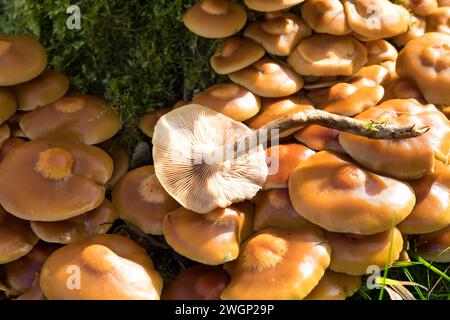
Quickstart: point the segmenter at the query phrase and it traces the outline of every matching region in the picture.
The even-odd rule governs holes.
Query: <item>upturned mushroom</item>
[[[23,131],[30,140],[43,139],[61,140],[92,145],[103,142],[111,138],[118,132],[121,126],[121,122],[119,116],[103,101],[93,96],[76,93],[72,93],[54,103],[30,112],[21,117],[20,122],[20,126]]]
[[[96,147],[59,141],[37,140],[29,142],[17,147],[13,151],[8,153],[0,163],[0,204],[10,213],[22,219],[34,221],[61,221],[77,216],[94,209],[103,202],[105,194],[104,184],[110,179],[113,168],[112,160],[104,151]]]
[[[251,9],[256,11],[267,12],[271,12],[278,11],[290,8],[299,4],[305,1],[306,0],[273,0],[269,1],[265,0],[245,0],[245,4]]]
[[[319,282],[330,262],[330,248],[326,241],[320,228],[310,225],[296,230],[266,229],[259,232],[246,241],[242,246],[240,255],[237,260],[230,263],[227,268],[232,280],[222,293],[221,298],[225,300],[275,300],[302,299],[308,295]]]
[[[184,208],[180,208],[170,213],[164,217],[163,226],[163,230],[164,236],[167,242],[175,251],[188,258],[197,262],[208,265],[220,265],[226,262],[232,261],[238,257],[240,244],[252,233],[253,213],[253,209],[250,203],[244,202],[225,208],[219,208],[205,214],[200,215]]]
[[[334,232],[368,235],[382,232],[390,228],[393,223],[397,224],[404,220],[412,211],[415,203],[414,192],[408,184],[390,178],[377,175],[354,164],[348,158],[325,151],[322,151],[303,161],[292,174],[289,181],[289,194],[294,209],[303,217],[311,222],[320,226],[326,230]]]
[[[0,86],[10,86],[19,84],[35,78],[44,71],[47,65],[47,57],[45,49],[40,42],[31,36],[15,35],[0,35]]]
[[[360,276],[352,276],[347,274],[339,273],[327,270],[322,278],[318,284],[308,296],[306,296],[304,300],[344,300],[354,295],[358,291],[361,286],[362,281]]]
[[[270,12],[271,13],[266,13],[264,19],[254,21],[245,28],[244,36],[253,40],[262,45],[269,54],[280,56],[289,56],[300,40],[311,35],[312,32],[308,25],[305,23],[301,17],[292,13]]]
[[[63,74],[57,71],[48,69],[32,80],[12,87],[12,89],[17,99],[18,105],[18,110],[25,111],[30,111],[57,101],[65,95],[69,89],[69,79]]]
[[[152,261],[144,249],[128,238],[118,235],[97,235],[86,240],[68,245],[53,252],[45,262],[42,268],[40,276],[40,286],[46,298],[50,300],[159,300],[162,289],[162,277],[154,270]]]
[[[426,17],[426,28],[427,32],[436,32],[443,33],[449,35],[450,35],[450,7],[442,7],[437,9],[432,13]]]
[[[112,194],[112,203],[117,210],[120,218],[136,226],[145,233],[156,235],[162,235],[163,231],[162,227],[164,216],[170,212],[176,210],[180,205],[164,190],[155,174],[154,166],[145,166],[133,170],[124,175],[113,189]]]
[[[352,31],[348,25],[346,16],[342,2],[338,0],[307,0],[301,7],[301,13],[303,18],[312,29],[318,33],[323,33],[335,35],[345,35],[351,33]]]
[[[240,4],[233,0],[200,0],[187,11],[184,16],[184,23],[186,27],[194,33],[202,37],[215,39],[228,37],[240,31],[244,26],[247,20],[247,14],[244,8]]]
[[[450,263],[450,225],[438,231],[432,233],[420,235],[417,240],[417,252],[420,256],[429,261],[441,263]]]
[[[16,98],[13,93],[9,88],[5,87],[0,87],[0,124],[4,123],[7,120],[15,114],[17,107],[17,102]]]

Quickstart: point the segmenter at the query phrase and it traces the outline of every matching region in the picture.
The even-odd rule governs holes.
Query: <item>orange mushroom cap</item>
[[[165,108],[159,109],[146,114],[141,118],[139,126],[143,133],[149,137],[153,137],[154,128],[156,124],[160,117],[173,110],[173,107],[167,107]]]
[[[245,4],[251,9],[257,11],[266,12],[270,12],[282,10],[290,8],[299,4],[305,1],[306,0],[269,0],[271,1],[263,0],[245,0]]]
[[[450,7],[442,7],[438,8],[429,15],[425,18],[427,18],[426,27],[427,32],[438,32],[450,35]]]
[[[438,9],[439,5],[437,0],[404,0],[406,1],[402,1],[402,5],[411,10],[416,14],[423,16],[425,16],[429,15],[433,13]]]
[[[422,103],[426,103],[425,99],[422,94],[420,90],[414,81],[401,78],[393,81],[388,84],[385,88],[385,94],[382,101],[386,101],[394,99],[415,99]]]
[[[380,38],[379,40],[375,40],[366,42],[363,43],[366,48],[368,53],[368,65],[375,65],[387,61],[396,61],[398,54],[397,49],[389,42]]]
[[[344,300],[349,297],[353,296],[359,289],[362,281],[360,276],[353,276],[341,273],[337,273],[332,271],[327,270],[317,286],[314,289],[304,300]]]
[[[307,0],[301,7],[302,16],[311,28],[318,33],[323,33],[337,35],[345,35],[351,33],[352,30],[349,28],[343,4],[338,0]]]
[[[293,135],[296,140],[304,144],[310,148],[314,150],[320,151],[327,150],[345,154],[346,152],[342,147],[339,142],[339,136],[340,132],[337,130],[325,127],[318,125],[308,125],[295,133]]]
[[[409,27],[407,31],[403,33],[392,38],[392,43],[399,47],[405,46],[408,42],[412,40],[420,37],[424,35],[426,31],[427,22],[425,17],[419,16],[415,14],[411,14],[411,17]]]
[[[450,224],[448,226],[438,231],[432,233],[420,235],[417,240],[417,252],[420,256],[429,261],[441,263],[450,263]]]

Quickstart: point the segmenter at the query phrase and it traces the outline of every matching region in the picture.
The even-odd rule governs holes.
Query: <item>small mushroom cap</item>
[[[0,163],[0,203],[10,213],[20,218],[33,221],[62,221],[80,215],[97,207],[103,202],[105,193],[104,185],[111,177],[113,166],[111,158],[102,150],[96,147],[59,141],[37,140],[21,145],[9,152]]]
[[[24,256],[30,252],[37,243],[39,239],[36,236],[31,230],[28,222],[17,218],[9,214],[0,206],[0,265],[14,261]]]
[[[348,25],[343,4],[338,0],[307,0],[301,7],[301,12],[304,19],[311,28],[318,33],[323,33],[337,35],[345,35],[352,32]]]
[[[0,148],[4,148],[3,147],[6,143],[10,137],[11,134],[9,126],[6,124],[2,124],[4,125],[0,125]]]
[[[106,141],[117,133],[121,126],[121,122],[119,116],[108,106],[101,100],[93,96],[75,93],[63,98],[54,103],[30,112],[24,115],[20,120],[20,126],[26,135],[30,140],[43,139],[61,140],[92,145]]]
[[[351,36],[337,36],[325,34],[316,34],[308,38],[303,39],[292,53],[287,60],[298,74],[312,76],[347,76],[355,74],[358,71],[367,63],[367,50],[358,40]]]
[[[145,166],[133,170],[127,173],[117,184],[114,188],[112,194],[112,201],[118,212],[120,218],[135,225],[141,230],[147,234],[162,235],[162,225],[164,216],[170,212],[180,207],[180,205],[164,190],[155,174],[154,166]]]
[[[305,1],[306,0],[269,0],[271,1],[263,0],[245,0],[245,2],[246,6],[253,10],[263,12],[270,12],[282,10],[290,8],[299,4]]]
[[[24,36],[0,35],[0,86],[10,86],[26,82],[36,77],[44,71],[47,65],[47,57],[45,49],[36,39],[30,36]]]
[[[247,120],[257,114],[260,109],[261,103],[260,98],[256,96],[251,92],[239,85],[232,83],[225,83],[221,84],[217,84],[210,87],[203,91],[196,94],[193,99],[193,103],[207,107],[223,114],[237,121],[241,122]]]
[[[32,288],[34,283],[37,278],[43,264],[48,257],[56,248],[52,245],[40,241],[28,254],[19,259],[7,264],[4,266],[6,283],[10,289],[19,294],[23,294]]]
[[[249,66],[262,58],[265,54],[264,48],[259,44],[251,39],[240,37],[231,37],[224,41],[224,42],[216,51],[210,60],[211,66],[214,71],[219,74],[227,74],[241,70]]]
[[[377,107],[371,108],[356,116],[357,119],[396,124],[409,124],[419,126],[430,126],[431,130],[422,136],[415,138],[396,140],[372,140],[341,132],[339,140],[346,151],[354,160],[375,172],[392,176],[401,179],[418,179],[433,172],[435,163],[434,157],[444,160],[448,159],[450,147],[450,123],[447,118],[432,105],[423,105],[413,99],[397,99],[387,101]]]
[[[399,76],[406,79],[414,80],[417,84],[428,102],[436,104],[450,104],[450,92],[448,89],[450,85],[450,62],[449,58],[450,46],[450,35],[439,33],[428,33],[423,36],[409,41],[400,53],[397,62],[396,70]]]
[[[163,228],[164,237],[169,245],[177,252],[185,257],[203,264],[212,265],[219,265],[237,258],[239,254],[239,247],[242,241],[252,233],[253,211],[251,204],[246,202],[223,209],[219,208],[214,210],[206,214],[201,215],[183,208],[180,208],[170,213],[164,217]]]
[[[8,138],[3,144],[0,149],[0,161],[3,160],[3,159],[6,155],[8,153],[15,148],[27,142],[23,139],[11,137],[13,138]],[[3,126],[0,127],[0,133],[1,131]],[[0,139],[0,141],[2,140],[4,139]],[[0,144],[1,146],[1,142]]]
[[[302,78],[290,68],[280,64],[272,59],[264,58],[244,69],[230,74],[229,73],[229,78],[234,82],[243,86],[257,95],[263,97],[271,97],[273,98],[289,96],[299,91],[303,86],[304,82]]]
[[[438,9],[439,5],[437,0],[406,0],[402,2],[402,5],[411,10],[416,14],[418,15],[425,16],[429,15],[433,13]]]
[[[201,265],[197,265],[183,270],[162,294],[162,300],[220,300],[220,295],[229,282],[229,276],[222,267]]]
[[[398,54],[397,49],[389,42],[380,38],[379,40],[375,40],[366,42],[363,43],[366,48],[368,53],[368,65],[376,65],[383,62],[388,61],[396,61]]]
[[[353,296],[357,292],[361,286],[361,276],[352,276],[347,274],[339,273],[327,270],[322,278],[318,284],[314,289],[304,300],[345,300],[349,297]]]
[[[313,155],[315,152],[301,144],[295,143],[283,144],[270,147],[266,149],[267,164],[269,169],[266,181],[264,185],[263,189],[287,188],[289,178],[292,173],[299,163]]]
[[[385,88],[385,94],[382,101],[386,101],[394,99],[415,99],[422,103],[426,103],[425,99],[417,85],[414,81],[400,78],[402,79],[397,79],[389,83]]]
[[[268,228],[297,229],[309,224],[311,223],[299,215],[292,206],[289,196],[288,189],[273,189],[259,192],[254,199],[255,203],[255,215],[253,225],[255,230],[258,231]]]
[[[426,31],[427,22],[425,18],[414,14],[411,14],[410,24],[408,29],[406,32],[392,38],[392,42],[398,47],[404,46],[410,41],[416,38],[418,38],[424,35]]]
[[[450,263],[450,225],[438,231],[432,233],[420,235],[417,240],[417,252],[420,256],[429,261],[441,263]]]
[[[118,214],[114,208],[108,200],[104,200],[104,202],[97,208],[82,215],[74,217],[64,221],[44,222],[32,221],[30,224],[33,231],[40,239],[50,243],[68,244],[86,239],[96,234],[105,234],[112,226],[115,220],[118,219]]]
[[[450,224],[450,167],[446,167],[443,163],[437,161],[434,173],[419,180],[413,180],[410,183],[415,193],[417,201],[416,205],[412,212],[398,227],[403,234],[417,234],[430,233],[441,229]]]
[[[339,272],[355,276],[369,274],[370,272],[369,266],[377,266],[383,270],[389,260],[389,267],[398,259],[403,248],[403,239],[399,230],[395,228],[377,234],[366,236],[362,236],[350,234],[325,232],[325,235],[331,248],[332,255],[329,269],[335,272]],[[388,254],[392,245],[391,255]]]
[[[437,9],[431,14],[426,17],[427,18],[426,27],[427,32],[438,32],[450,35],[450,7],[442,7]]]
[[[162,288],[162,277],[154,270],[152,262],[145,250],[128,238],[118,235],[107,234],[109,235],[97,235],[86,240],[68,245],[54,252],[43,265],[40,277],[40,285],[45,296],[50,300],[159,300]],[[77,274],[80,280],[79,287],[70,285]]]
[[[393,3],[388,0],[342,0],[345,10],[348,24],[358,37],[366,41],[392,37],[403,33],[407,31],[409,26],[410,16],[408,10],[401,6]]]
[[[215,39],[228,37],[240,31],[244,26],[247,20],[247,14],[245,10],[241,5],[234,1],[228,0],[200,0],[187,11],[184,17],[184,23],[186,27],[194,33],[202,37]]]
[[[314,150],[319,151],[327,150],[336,152],[346,154],[345,150],[344,150],[339,142],[339,136],[340,132],[337,130],[325,127],[318,125],[309,125],[294,133],[293,137],[297,140],[310,148]]]
[[[235,158],[222,152],[225,145],[253,132],[248,127],[206,107],[195,105],[190,105],[174,110],[160,118],[155,128],[153,139],[153,156],[156,174],[160,182],[166,191],[185,208],[200,213],[206,213],[219,207],[224,208],[234,203],[253,198],[256,193],[261,189],[266,179],[268,169],[265,160],[265,153],[261,145],[252,148],[250,152],[239,155]]]
[[[354,75],[349,79],[350,83],[355,86],[360,87],[368,86],[379,85],[385,84],[389,79],[389,71],[386,67],[379,65],[372,65],[370,66],[366,66],[362,68]]]
[[[120,179],[123,176],[127,173],[130,165],[130,159],[126,151],[118,141],[109,140],[99,145],[99,147],[106,151],[113,161],[114,166],[113,167],[113,172],[111,178],[108,180],[107,185],[109,187],[113,187]],[[0,152],[1,155],[1,149]]]
[[[415,197],[412,189],[408,184],[390,178],[377,175],[354,164],[345,157],[325,151],[322,151],[305,160],[299,165],[291,176],[289,182],[289,192],[293,207],[300,215],[311,222],[320,226],[328,231],[366,235],[378,233],[390,228],[393,222],[396,224],[404,220],[412,212],[415,202]]]
[[[228,268],[231,278],[230,284],[226,287],[221,296],[222,300],[281,300],[302,299],[308,295],[319,282],[330,262],[330,248],[326,241],[320,228],[309,225],[297,230],[266,229],[259,232],[246,241],[242,246],[240,255],[237,260],[231,263],[232,267]]]
[[[35,109],[57,101],[65,95],[69,88],[69,79],[63,74],[57,71],[48,69],[40,75],[32,80],[12,87],[13,90],[18,102],[18,110],[25,111],[30,111]]]
[[[154,128],[156,124],[160,117],[173,110],[173,108],[171,107],[167,107],[165,108],[159,109],[146,114],[141,118],[139,127],[143,132],[143,133],[149,137],[152,137],[154,132]]]
[[[15,114],[17,107],[17,102],[16,98],[13,93],[9,88],[4,87],[0,87],[0,124],[4,123],[7,120]],[[1,51],[1,41],[0,43],[0,53]],[[0,55],[0,60],[1,58],[1,53]]]
[[[300,40],[311,35],[312,31],[300,16],[290,13],[271,12],[265,15],[265,19],[257,20],[249,24],[244,31],[244,36],[253,40],[262,45],[268,53],[279,56],[289,56]]]

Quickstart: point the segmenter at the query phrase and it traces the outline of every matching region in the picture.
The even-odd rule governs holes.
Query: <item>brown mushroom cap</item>
[[[340,0],[307,0],[301,7],[302,16],[311,28],[318,33],[324,33],[336,35],[345,35],[352,32],[348,25],[343,5]]]
[[[309,224],[311,224],[298,214],[292,206],[289,196],[288,189],[273,189],[259,192],[254,199],[255,203],[255,215],[253,224],[254,230],[259,231],[268,228],[297,229]]]
[[[167,242],[175,251],[192,260],[209,265],[219,265],[237,258],[239,254],[239,247],[242,241],[252,233],[253,213],[253,208],[249,203],[245,202],[224,209],[220,208],[214,210],[206,214],[201,215],[183,208],[180,208],[170,213],[164,217],[163,228],[164,236]]]
[[[2,124],[4,125],[0,125],[0,148],[4,148],[3,147],[6,143],[10,137],[11,134],[9,126],[6,124]]]
[[[409,41],[399,55],[396,69],[399,76],[406,79],[414,80],[418,85],[426,99],[429,103],[440,104],[450,104],[450,90],[448,90],[450,83],[450,62],[449,58],[450,46],[450,35],[439,33],[428,33],[423,36]]]
[[[414,81],[400,78],[393,81],[388,84],[385,88],[385,94],[382,101],[387,101],[393,99],[415,99],[422,103],[426,103],[426,102],[420,90]]]
[[[320,228],[310,225],[297,230],[266,229],[255,234],[242,245],[240,254],[237,260],[231,263],[232,267],[228,268],[231,278],[230,284],[226,287],[221,296],[222,300],[235,300],[239,299],[250,300],[279,300],[302,299],[310,293],[319,282],[329,264],[330,258],[330,248],[326,241]]]
[[[153,137],[154,128],[156,124],[160,117],[173,110],[173,108],[171,107],[167,107],[165,108],[159,109],[146,114],[141,118],[139,127],[143,132],[143,133],[149,137]]]
[[[305,145],[314,150],[320,151],[327,150],[345,154],[346,153],[339,142],[339,136],[340,132],[338,130],[324,127],[319,125],[309,125],[294,133],[294,138]]]
[[[289,192],[293,207],[301,216],[329,231],[367,235],[378,233],[389,229],[393,223],[397,224],[405,219],[411,212],[415,203],[415,197],[412,189],[408,184],[386,177],[377,175],[354,164],[344,157],[326,151],[322,151],[305,160],[299,165],[291,176],[289,182]]]
[[[243,86],[257,95],[263,97],[283,97],[291,95],[299,91],[302,87],[304,83],[302,78],[290,68],[280,64],[273,60],[267,58],[263,58],[245,69],[229,74],[229,78],[234,82]]]
[[[398,54],[397,49],[391,44],[387,41],[382,39],[378,39],[380,40],[376,40],[364,42],[364,46],[366,47],[368,54],[368,65],[375,65],[387,61],[396,61]]]
[[[8,88],[4,87],[0,87],[0,124],[4,123],[4,122],[10,118],[15,114],[17,107],[17,102],[15,97],[12,91]],[[1,51],[1,41],[0,43],[0,53]],[[0,55],[0,60],[1,58],[1,53]]]
[[[245,0],[245,4],[251,9],[256,11],[265,12],[270,12],[282,10],[290,8],[299,4],[305,1],[306,0],[269,0],[271,1],[263,0]]]
[[[412,212],[398,227],[401,232],[405,234],[417,234],[430,233],[441,229],[450,224],[450,167],[447,167],[442,163],[437,160],[435,172],[419,180],[413,180],[410,183],[416,195],[417,202],[415,207]]]
[[[404,7],[395,4],[387,0],[342,0],[345,10],[347,19],[349,26],[355,33],[360,38],[366,41],[392,37],[403,33],[407,31],[409,26],[410,16],[409,12]]]
[[[24,36],[0,35],[0,86],[11,86],[28,81],[36,77],[43,72],[47,64],[47,57],[45,49],[36,39],[30,36]]]
[[[402,179],[418,179],[433,172],[435,162],[434,158],[435,154],[439,159],[448,159],[450,147],[450,123],[447,118],[432,105],[423,105],[413,99],[397,99],[387,101],[356,116],[357,119],[400,124],[413,123],[417,126],[423,125],[431,126],[430,131],[420,137],[400,140],[371,140],[344,133],[340,133],[340,142],[346,151],[354,160],[375,172],[388,175]]]
[[[201,105],[210,108],[227,116],[237,121],[245,121],[257,114],[260,108],[261,103],[260,98],[256,96],[251,92],[239,85],[232,83],[223,83],[214,85],[201,92],[197,93],[193,98],[193,103]]]
[[[33,287],[33,284],[38,277],[38,275],[43,264],[48,257],[56,248],[52,245],[40,241],[28,254],[19,259],[7,264],[4,266],[5,274],[5,281],[9,288],[16,293],[21,294],[25,293]]]
[[[32,221],[30,224],[33,231],[40,239],[50,243],[68,244],[86,239],[96,234],[104,234],[111,228],[115,220],[118,219],[118,214],[114,208],[108,200],[104,200],[104,202],[97,208],[82,215],[74,217],[64,221],[46,222]]]
[[[30,228],[28,222],[17,218],[9,214],[0,206],[0,265],[14,261],[24,256],[30,252],[37,243],[39,239],[34,234]]]
[[[287,188],[289,178],[292,173],[299,163],[313,155],[315,152],[301,144],[295,143],[283,144],[274,146],[267,148],[266,153],[268,167],[269,169],[266,181],[264,185],[263,189]]]
[[[449,7],[450,5],[450,0],[437,0],[439,7]]]
[[[416,38],[420,37],[424,35],[426,31],[426,27],[427,23],[425,17],[422,17],[411,13],[411,17],[409,27],[407,31],[406,32],[392,38],[392,42],[397,46],[404,46],[410,41]]]
[[[106,151],[113,161],[113,172],[111,178],[108,180],[107,185],[109,187],[113,187],[120,179],[123,176],[127,173],[130,165],[130,159],[126,151],[118,141],[109,140],[99,145],[99,147]],[[0,160],[1,158],[1,149],[0,151]]]
[[[438,2],[437,0],[406,0],[402,2],[402,5],[411,10],[417,15],[426,16],[433,13],[439,7]]]
[[[57,101],[65,95],[69,88],[69,79],[63,74],[57,71],[48,69],[32,80],[12,87],[13,90],[18,102],[18,110],[26,111],[30,111],[35,109]]]
[[[163,217],[180,206],[163,188],[155,175],[155,171],[153,166],[145,166],[133,170],[127,173],[117,184],[114,188],[112,194],[112,201],[118,212],[120,218],[135,225],[141,230],[146,233],[155,235],[159,235],[163,234],[162,229]]]
[[[219,74],[227,74],[241,70],[249,66],[262,58],[265,54],[264,48],[259,44],[251,39],[240,37],[231,37],[224,41],[222,45],[218,47],[215,53],[210,60],[211,66],[214,71]]]
[[[68,245],[54,252],[43,265],[40,277],[40,285],[45,296],[51,300],[159,300],[162,287],[162,277],[154,270],[152,262],[145,250],[128,238],[118,235],[97,235],[86,240]],[[78,274],[80,278],[79,288],[68,286],[73,277]]]
[[[0,161],[3,160],[3,159],[6,155],[8,153],[15,148],[27,142],[23,139],[11,137],[13,138],[8,138],[3,144],[0,149]],[[3,126],[0,127],[0,133],[3,127]],[[4,139],[0,139],[0,141],[3,140]],[[0,146],[2,143],[0,142]]]
[[[21,117],[26,114],[26,112],[18,111],[11,117],[6,122],[10,128],[11,135],[12,137],[21,138],[27,138],[25,134],[20,127],[19,124]]]
[[[220,300],[220,295],[229,282],[229,277],[225,270],[221,267],[201,265],[197,265],[183,270],[162,294],[162,300]]]
[[[297,47],[288,58],[288,62],[294,69],[298,73],[302,75],[317,76],[347,76],[355,74],[358,71],[367,63],[367,50],[358,40],[351,36],[337,36],[325,34],[316,34],[308,38],[302,39]]]
[[[187,11],[184,17],[184,23],[186,27],[194,33],[202,37],[209,38],[226,38],[240,31],[244,26],[247,20],[247,14],[245,10],[241,5],[234,1],[226,0],[200,0]]]
[[[266,14],[264,19],[254,21],[247,26],[244,32],[244,36],[253,40],[262,45],[268,53],[279,56],[289,56],[300,40],[311,35],[312,31],[300,16],[290,13],[272,12]]]
[[[427,260],[440,263],[450,263],[450,225],[438,231],[432,233],[420,235],[417,240],[417,253],[422,257]]]
[[[354,75],[350,77],[349,82],[353,85],[359,87],[378,85],[385,84],[389,78],[389,70],[385,67],[381,65],[373,65],[369,66],[366,66],[362,68]]]
[[[39,284],[39,275],[37,275],[31,288],[23,294],[19,295],[16,300],[26,300],[30,301],[31,300],[35,301],[40,300],[46,300],[42,291]]]
[[[427,18],[426,27],[427,32],[438,32],[450,35],[450,7],[442,7],[437,9],[431,14],[426,17]]]
[[[104,185],[111,177],[113,165],[111,158],[102,150],[96,147],[59,141],[37,140],[21,145],[9,152],[0,163],[0,203],[10,213],[20,218],[33,221],[59,221],[71,218],[89,211],[97,207],[103,202],[105,193]]]
[[[61,140],[92,145],[106,141],[117,133],[121,126],[121,122],[119,116],[108,106],[101,100],[93,96],[75,93],[67,96],[54,103],[30,112],[24,115],[20,120],[20,126],[30,140],[39,139],[44,139]]]
[[[327,270],[322,278],[318,284],[314,289],[304,300],[343,300],[354,295],[358,291],[361,286],[361,276],[352,276],[347,274],[339,273]]]
[[[403,248],[403,239],[399,230],[395,228],[392,230],[387,230],[381,233],[367,236],[363,236],[339,233],[325,232],[325,235],[331,248],[332,255],[329,269],[335,272],[340,272],[352,275],[363,275],[369,273],[368,266],[377,266],[383,270],[389,260],[389,267],[398,259]],[[391,255],[389,255],[391,245],[392,247]]]

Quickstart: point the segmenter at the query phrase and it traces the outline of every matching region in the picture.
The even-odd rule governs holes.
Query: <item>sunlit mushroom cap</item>
[[[130,159],[127,152],[120,143],[119,141],[109,140],[97,146],[106,151],[113,161],[113,172],[111,178],[108,180],[107,185],[109,187],[113,187],[119,180],[123,176],[127,173],[130,165]],[[1,155],[1,149],[0,152]]]
[[[346,158],[326,151],[322,151],[305,160],[299,165],[291,176],[289,182],[289,192],[293,207],[303,217],[329,231],[367,235],[374,234],[389,229],[393,223],[397,224],[405,219],[412,210],[415,203],[415,197],[412,189],[408,184],[386,177],[377,175],[354,164]]]
[[[360,69],[356,74],[352,76],[348,79],[349,83],[355,86],[359,87],[379,85],[385,84],[389,79],[389,70],[385,67],[381,65],[372,65],[370,66],[366,66]]]
[[[419,137],[415,138],[396,140],[373,140],[345,133],[340,133],[340,143],[351,157],[359,163],[373,171],[402,179],[418,179],[434,171],[434,156],[446,162],[448,160],[450,147],[450,122],[434,105],[423,105],[413,99],[397,99],[387,101],[356,116],[357,119],[396,124],[409,124],[419,126],[431,126],[430,131]]]
[[[294,70],[275,61],[267,58],[263,58],[245,69],[229,74],[229,78],[234,82],[243,86],[257,95],[263,97],[283,97],[291,95],[299,91],[303,87],[304,81]]]
[[[10,137],[11,133],[9,126],[6,124],[4,124],[0,126],[0,148],[4,148],[3,147],[6,143]]]
[[[381,270],[385,269],[386,263],[390,266],[398,259],[403,248],[403,239],[399,230],[396,227],[377,234],[364,236],[340,233],[324,232],[331,249],[332,254],[329,269],[335,272],[339,272],[352,275],[364,275],[373,272],[369,267],[378,266]]]
[[[260,108],[261,103],[260,98],[256,96],[251,92],[239,85],[232,83],[223,83],[214,85],[201,92],[197,93],[193,98],[193,103],[210,108],[227,116],[237,121],[245,121],[257,114]]]
[[[92,145],[106,141],[117,133],[121,126],[121,122],[119,116],[103,101],[93,96],[75,93],[67,96],[54,103],[27,113],[20,120],[20,126],[26,135],[30,140],[39,139],[44,139],[61,140]]]
[[[450,7],[442,7],[437,9],[433,12],[433,13],[427,16],[426,28],[427,32],[438,32],[450,35]]]
[[[64,96],[67,92],[69,88],[69,80],[63,73],[48,69],[42,73],[42,74],[30,81],[12,87],[13,90],[18,102],[18,110],[27,111],[33,110],[51,103],[55,102]]]
[[[82,215],[74,217],[64,221],[46,222],[32,221],[30,224],[33,231],[40,239],[50,243],[68,244],[86,239],[96,234],[105,234],[112,226],[115,220],[118,219],[118,214],[114,208],[108,200],[104,200],[104,202],[97,208]]]
[[[340,0],[307,0],[301,7],[302,16],[311,28],[318,33],[324,33],[336,35],[343,35],[351,33],[351,30],[348,25],[343,5]]]
[[[227,74],[244,69],[255,62],[261,59],[265,54],[264,48],[259,44],[251,39],[240,37],[231,37],[224,41],[224,42],[216,51],[210,60],[211,66],[214,71],[219,74]]]
[[[257,20],[249,24],[244,31],[244,36],[253,40],[262,45],[268,53],[279,56],[288,56],[292,51],[301,39],[310,36],[312,32],[308,25],[303,20],[300,16],[290,13],[273,12],[266,14],[264,19]]]
[[[168,288],[163,291],[162,300],[220,300],[220,295],[229,282],[229,276],[222,267],[199,265],[198,265],[184,269],[169,286]]]
[[[402,5],[411,10],[417,15],[426,16],[433,13],[439,7],[438,2],[437,0],[404,0],[403,2],[402,0]]]
[[[320,228],[310,225],[297,230],[267,229],[260,231],[245,242],[242,246],[240,255],[236,261],[231,262],[232,266],[228,268],[231,278],[230,284],[226,287],[221,296],[222,300],[281,300],[302,299],[309,294],[322,278],[330,260],[330,249]]]
[[[417,85],[414,81],[400,78],[391,82],[385,86],[385,94],[382,101],[387,101],[393,99],[415,99],[422,103],[426,103],[421,91],[420,90]]]
[[[12,116],[13,116],[16,111],[17,107],[17,103],[16,98],[13,93],[9,88],[4,87],[0,87],[0,124],[4,123],[7,120]]]
[[[416,195],[417,202],[413,211],[398,227],[401,232],[405,234],[417,234],[430,233],[441,229],[450,224],[450,167],[446,167],[443,163],[437,160],[435,172],[419,180],[413,180],[410,183]]]
[[[166,191],[185,208],[200,213],[206,213],[219,207],[224,208],[235,202],[251,199],[262,187],[265,181],[268,169],[265,160],[265,153],[261,145],[256,145],[247,153],[238,154],[234,157],[222,151],[225,145],[253,132],[248,127],[206,107],[195,105],[189,105],[172,111],[160,118],[155,128],[153,139],[153,156],[156,174],[160,182]]]
[[[426,30],[427,23],[425,17],[419,16],[411,13],[411,17],[409,27],[407,31],[406,32],[392,38],[391,38],[393,43],[397,46],[402,46],[406,45],[409,41],[422,36],[425,34]]]
[[[240,244],[252,233],[253,215],[253,209],[250,203],[245,202],[226,208],[218,208],[206,214],[201,215],[183,208],[180,208],[170,213],[164,217],[163,228],[164,236],[168,244],[177,252],[185,257],[203,264],[212,265],[220,265],[235,259],[238,257]]]
[[[35,221],[61,221],[87,212],[97,207],[103,202],[105,193],[104,185],[111,177],[113,165],[111,158],[102,150],[96,147],[59,141],[35,140],[12,149],[0,163],[0,203],[10,213],[20,218]]]
[[[299,215],[292,206],[289,196],[288,189],[273,189],[259,192],[254,199],[255,205],[255,215],[253,225],[255,230],[258,231],[268,228],[297,229],[309,224],[311,223]]]
[[[339,273],[327,270],[317,286],[314,289],[304,300],[344,300],[349,297],[353,296],[359,289],[362,281],[360,276],[352,276],[347,274]]]
[[[407,31],[409,26],[410,16],[408,10],[401,6],[393,3],[388,0],[343,0],[343,2],[349,26],[359,38],[365,41],[375,40],[379,39],[392,37],[403,33]]]
[[[448,263],[450,262],[450,225],[438,231],[432,233],[420,235],[417,240],[417,253],[422,257],[427,260],[435,262]]]
[[[375,65],[387,61],[396,61],[397,57],[398,57],[398,53],[396,49],[392,44],[385,40],[381,39],[365,42],[363,43],[366,48],[368,53],[368,65]]]
[[[337,36],[325,34],[316,34],[308,38],[303,39],[289,57],[287,61],[294,69],[298,73],[302,75],[315,76],[347,76],[355,74],[358,71],[367,63],[367,50],[358,40],[351,36]]]
[[[26,143],[26,141],[22,139],[18,138],[10,137],[12,138],[8,138],[3,144],[1,142],[3,139],[0,138],[0,145],[3,145],[1,146],[0,151],[0,161],[3,160],[3,159],[6,155],[8,153],[15,148],[25,143]],[[0,132],[1,132],[3,127],[4,126],[0,127]],[[1,133],[0,135],[1,137]]]
[[[0,35],[0,86],[9,86],[14,85],[28,81],[36,77],[43,72],[47,64],[47,57],[45,49],[34,37],[26,36]]]
[[[146,114],[141,118],[139,126],[143,133],[149,137],[152,137],[154,132],[154,128],[156,124],[160,117],[173,110],[173,108],[171,107],[168,107],[160,109],[148,113]]]
[[[145,250],[128,238],[118,235],[97,235],[86,240],[68,245],[54,252],[43,265],[40,277],[40,285],[45,296],[51,300],[159,300],[162,288],[162,277],[154,270],[152,262]]]
[[[321,151],[325,150],[332,151],[345,154],[346,152],[342,147],[339,142],[339,136],[340,132],[338,130],[325,127],[318,125],[308,125],[293,134],[293,137],[298,141],[312,149],[317,151]]]
[[[257,11],[266,12],[270,12],[282,10],[295,6],[305,1],[306,0],[269,0],[271,1],[263,0],[245,0],[245,4],[251,9]]]
[[[236,33],[242,29],[247,21],[247,14],[244,8],[234,0],[200,0],[187,11],[184,17],[184,23],[186,27],[194,33],[202,37],[209,38],[226,38]]]
[[[399,55],[396,69],[399,76],[403,78],[413,80],[417,83],[423,94],[429,103],[440,104],[450,104],[450,90],[448,90],[450,83],[450,35],[439,33],[428,33],[421,37],[409,41]]]
[[[28,222],[17,218],[9,214],[0,206],[0,265],[8,263],[18,259],[24,256],[30,252],[39,240],[32,231]]]
[[[112,201],[118,212],[120,218],[136,226],[145,233],[156,235],[162,235],[162,225],[164,216],[180,206],[163,188],[155,174],[154,166],[145,166],[133,170],[127,173],[118,183],[114,188],[112,194]]]

